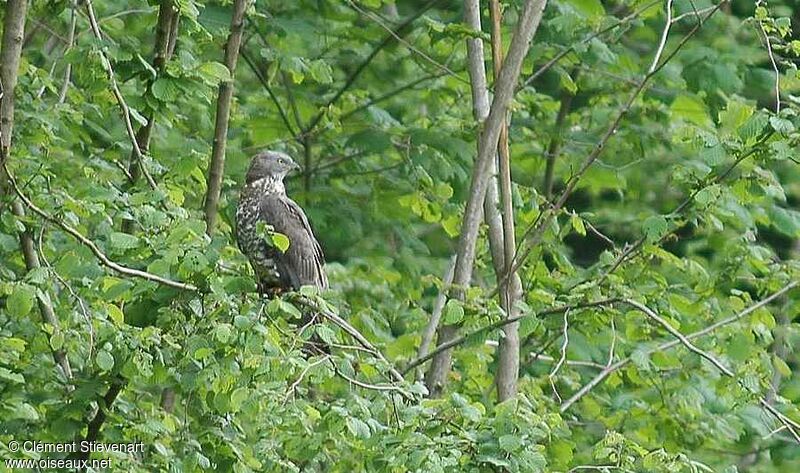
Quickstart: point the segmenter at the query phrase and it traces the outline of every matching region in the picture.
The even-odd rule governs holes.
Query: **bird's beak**
[[[293,161],[292,164],[293,164],[292,167],[294,170],[301,170],[301,168],[299,164]]]

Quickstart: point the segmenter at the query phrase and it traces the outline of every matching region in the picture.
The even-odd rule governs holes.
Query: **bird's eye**
[[[278,161],[278,163],[282,165],[285,164],[285,160],[281,158]]]

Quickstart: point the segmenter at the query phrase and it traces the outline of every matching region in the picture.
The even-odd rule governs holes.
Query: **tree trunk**
[[[225,49],[225,64],[230,72],[230,80],[220,83],[216,113],[215,132],[213,142],[212,154],[207,177],[207,188],[204,207],[208,235],[213,235],[216,225],[218,213],[218,205],[222,184],[230,109],[234,88],[234,76],[242,37],[245,12],[249,4],[248,0],[235,0],[234,5],[229,35]]]
[[[501,128],[505,121],[507,111],[515,90],[523,60],[529,49],[531,40],[539,24],[546,4],[546,0],[527,0],[520,14],[518,24],[513,35],[507,59],[501,70],[495,86],[495,95],[479,141],[479,151],[475,162],[467,205],[461,227],[454,278],[453,296],[463,300],[465,287],[469,285],[475,254],[475,248],[481,216],[481,210],[486,192],[491,164],[496,152]],[[433,358],[426,382],[430,394],[435,397],[442,394],[451,365],[452,350],[448,349],[441,352]],[[438,344],[446,343],[458,334],[457,326],[447,325],[439,328]],[[465,0],[465,9],[472,8],[470,0]]]
[[[0,190],[4,189],[7,177],[5,169],[11,148],[14,119],[14,98],[24,34],[25,19],[27,7],[27,0],[10,0],[6,3],[2,42],[0,49],[0,78],[2,97],[0,101],[0,165]],[[27,270],[31,271],[41,266],[31,233],[27,229],[19,233],[19,239]],[[37,296],[37,302],[44,322],[52,326],[55,334],[60,331],[60,325],[49,300]],[[61,349],[52,351],[54,360],[61,370],[67,382],[71,381],[72,377],[71,367],[65,351]],[[19,218],[24,217],[24,208],[18,200],[14,199],[11,204],[12,213]]]
[[[500,193],[502,205],[501,209],[503,229],[503,270],[496,272],[499,285],[500,302],[507,318],[514,318],[518,315],[517,302],[522,298],[522,287],[520,278],[512,268],[516,247],[510,167],[510,158],[508,138],[508,120],[504,120],[501,130],[498,144]],[[519,356],[520,346],[518,321],[503,326],[503,337],[499,340],[497,373],[495,379],[499,402],[516,397],[519,372]],[[503,60],[501,29],[502,14],[498,0],[490,0],[492,24],[491,35],[495,82],[499,79],[499,75]]]

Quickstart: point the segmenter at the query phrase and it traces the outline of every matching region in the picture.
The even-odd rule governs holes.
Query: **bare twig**
[[[77,22],[77,16],[78,0],[73,0],[71,7],[70,29],[66,48],[64,52],[65,56],[70,51],[74,44],[75,40],[75,34]],[[70,83],[71,77],[72,63],[68,61],[65,67],[63,83],[59,94],[58,103],[61,104],[66,100],[66,97]]]
[[[563,317],[563,325],[562,334],[563,340],[560,352],[561,354],[555,365],[549,374],[548,377],[551,387],[559,402],[561,402],[561,397],[556,388],[554,381],[556,375],[566,360],[566,354],[569,342],[569,318],[570,310],[565,310]]]
[[[57,226],[72,236],[92,252],[102,265],[122,275],[140,278],[178,289],[193,291],[198,291],[197,287],[191,284],[178,282],[150,273],[121,265],[109,259],[94,242],[79,232],[79,231],[53,216],[47,213],[38,207],[26,196],[22,192],[18,186],[14,178],[9,172],[5,164],[2,164],[13,190],[26,206],[43,219]]]
[[[308,364],[303,370],[296,380],[291,384],[287,390],[284,396],[284,403],[288,400],[295,391],[310,370],[319,365],[330,359],[330,355],[326,355],[313,362]]]
[[[657,49],[650,67],[648,73],[653,73],[656,69],[663,53],[672,23],[672,8],[673,0],[666,0],[666,4],[665,8],[666,18],[664,27],[662,31],[660,42]]]
[[[758,21],[759,30],[763,35],[767,50],[768,55],[775,75],[775,81],[774,88],[776,100],[776,114],[779,114],[781,110],[780,89],[780,72],[777,65],[773,51],[771,41],[767,32],[764,27],[762,21]],[[759,0],[756,3],[757,6],[761,6],[763,2]]]
[[[157,189],[157,185],[147,169],[144,162],[144,156],[139,146],[133,127],[129,108],[121,92],[117,83],[110,59],[103,48],[99,52],[102,63],[106,71],[112,90],[122,114],[124,124],[133,148],[139,166],[149,185],[153,189]],[[102,33],[98,24],[92,4],[92,0],[85,0],[86,9],[90,22],[91,29],[94,35],[98,40],[102,40]]]
[[[356,379],[347,375],[340,370],[336,365],[332,359],[330,361],[333,367],[336,374],[344,379],[348,382],[356,386],[366,389],[377,391],[397,391],[405,394],[405,391],[401,388],[395,385],[378,385],[364,382]]]

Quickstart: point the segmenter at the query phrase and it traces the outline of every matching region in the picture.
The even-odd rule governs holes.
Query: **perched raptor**
[[[327,288],[328,282],[323,269],[324,257],[320,246],[313,233],[307,217],[301,207],[287,196],[283,180],[290,171],[300,168],[287,154],[274,151],[265,151],[253,156],[246,177],[246,183],[242,190],[236,214],[236,236],[240,248],[248,258],[256,274],[259,293],[275,293],[288,290],[295,290],[306,284],[323,289]],[[267,243],[259,229],[259,221],[272,227],[272,231],[285,235],[289,241],[289,247],[284,251]]]

